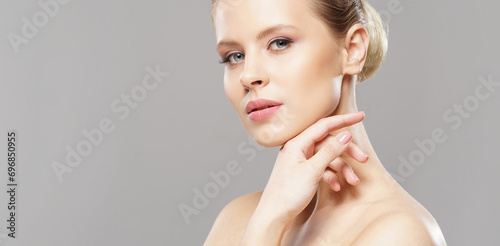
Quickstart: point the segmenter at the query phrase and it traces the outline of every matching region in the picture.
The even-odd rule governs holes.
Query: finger
[[[302,132],[292,139],[288,141],[284,148],[293,148],[299,149],[306,155],[307,155],[306,151],[317,142],[328,136],[330,132],[355,124],[363,120],[365,115],[363,110],[359,112],[353,113],[340,115],[336,115],[320,119],[315,123],[307,128]]]
[[[360,181],[359,179],[352,168],[343,158],[339,157],[332,161],[329,165],[329,167],[333,170],[337,172],[342,174],[347,182],[352,185],[357,185]]]
[[[369,156],[358,146],[355,143],[351,142],[347,147],[345,151],[346,155],[347,154],[358,161],[362,163],[365,163],[369,158]],[[315,148],[314,153],[315,153],[326,143],[323,141],[321,141],[315,145]]]
[[[336,173],[334,173],[331,169],[327,168],[323,174],[322,178],[324,182],[328,183],[331,189],[337,192],[340,191],[341,187],[340,184],[339,179]]]
[[[335,158],[339,157],[346,147],[351,140],[352,136],[348,131],[340,132],[337,136],[331,136],[326,137],[325,142],[326,142],[320,150],[314,155],[306,161],[306,165],[313,169],[314,173],[318,175],[318,177],[323,173],[325,169]]]
[[[340,173],[344,165],[347,165],[346,161],[342,158],[341,157],[337,157],[336,159],[329,163],[328,167],[335,171]]]
[[[355,186],[360,183],[360,179],[358,177],[354,172],[352,168],[348,165],[346,165],[342,170],[342,174],[343,174],[347,182],[352,185]]]
[[[352,142],[346,147],[345,153],[347,154],[358,161],[362,163],[365,163],[369,158],[369,156],[358,146]]]

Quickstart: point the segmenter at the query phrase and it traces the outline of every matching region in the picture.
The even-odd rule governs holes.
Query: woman
[[[225,66],[224,85],[226,94],[248,132],[260,145],[268,147],[281,146],[268,182],[264,191],[243,195],[230,202],[219,214],[206,240],[205,245],[447,245],[437,223],[430,213],[398,184],[385,169],[373,149],[362,123],[364,112],[358,112],[355,95],[355,85],[371,76],[379,67],[386,52],[387,41],[378,13],[364,0],[213,0],[212,18],[217,40],[217,50]]]

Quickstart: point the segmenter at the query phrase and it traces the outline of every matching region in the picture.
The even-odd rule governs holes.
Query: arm
[[[250,220],[248,224],[242,241],[240,245],[243,246],[253,246],[251,245],[268,246],[266,245],[273,246],[280,245],[284,234],[288,228],[290,223],[285,220],[287,219],[280,219],[279,217],[273,216],[273,214],[261,212],[259,209],[257,209]]]

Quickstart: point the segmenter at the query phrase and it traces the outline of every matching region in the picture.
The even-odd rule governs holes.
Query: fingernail
[[[347,144],[351,139],[352,136],[351,135],[348,131],[343,131],[345,132],[342,132],[337,136],[337,140],[343,145]]]
[[[368,160],[369,156],[365,153],[363,153],[366,159],[367,158]]]
[[[357,175],[353,173],[353,175],[356,181],[359,182],[360,181]]]

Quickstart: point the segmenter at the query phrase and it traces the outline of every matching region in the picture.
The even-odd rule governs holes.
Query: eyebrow
[[[260,32],[257,36],[257,41],[259,41],[269,35],[280,30],[289,28],[292,29],[298,29],[298,28],[292,25],[278,24],[273,26],[272,26],[265,29]],[[215,50],[219,50],[222,46],[237,46],[238,44],[239,43],[233,40],[222,40],[217,45]]]

